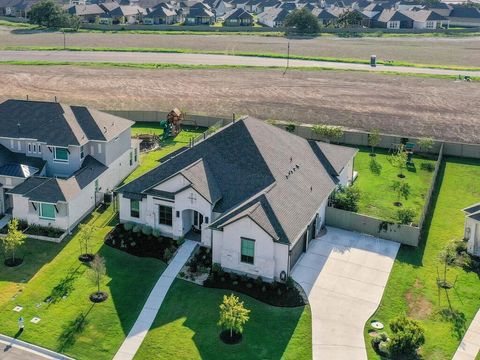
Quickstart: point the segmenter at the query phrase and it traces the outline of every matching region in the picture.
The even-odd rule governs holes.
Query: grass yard
[[[361,198],[359,204],[359,213],[368,215],[390,221],[396,221],[397,210],[401,208],[394,205],[397,200],[397,195],[391,188],[393,182],[401,179],[396,175],[400,172],[389,161],[388,151],[384,149],[376,149],[376,157],[370,157],[370,148],[360,147],[360,150],[355,159],[355,169],[359,174],[355,184],[361,189]],[[411,186],[411,193],[407,200],[401,199],[404,208],[408,207],[414,209],[416,213],[415,221],[418,222],[425,202],[425,198],[431,183],[433,175],[433,171],[424,170],[421,165],[427,163],[435,165],[435,160],[422,158],[415,154],[413,161],[414,165],[403,171],[405,176],[404,180]]]
[[[163,262],[153,259],[138,258],[103,245],[104,236],[116,225],[116,215],[111,208],[101,213],[95,213],[88,219],[99,228],[91,242],[91,252],[99,252],[106,262],[106,274],[101,288],[110,295],[106,302],[93,305],[87,297],[96,289],[91,282],[89,268],[78,261],[79,243],[75,235],[61,244],[49,244],[39,241],[30,240],[19,250],[19,254],[26,254],[24,264],[16,269],[7,269],[0,267],[1,284],[0,313],[0,332],[13,337],[17,332],[19,315],[25,318],[25,331],[20,335],[20,339],[61,352],[79,359],[111,359],[122,342],[136,319],[153,285],[166,266]],[[19,314],[11,310],[17,305],[25,307]],[[29,321],[36,316],[42,319],[37,325]],[[19,287],[23,288],[13,300],[12,297]],[[44,301],[49,296],[53,299],[49,304]],[[26,282],[19,285],[23,278]]]
[[[204,288],[177,278],[172,286],[148,334],[135,358],[136,360],[165,359],[231,359],[311,359],[311,316],[309,307],[289,308],[272,307],[241,294],[237,294],[245,303],[246,308],[251,310],[250,321],[245,325],[243,341],[237,345],[225,345],[219,338],[220,329],[216,326],[219,316],[219,305],[222,301],[224,294],[231,294],[223,290]]]
[[[440,313],[448,307],[445,295],[441,296],[439,301],[436,280],[438,267],[442,268],[437,258],[439,254],[451,240],[463,238],[464,216],[460,209],[480,201],[480,188],[477,181],[480,176],[480,161],[454,158],[447,158],[440,168],[438,185],[433,198],[434,209],[427,218],[425,239],[416,249],[402,245],[396,259],[379,308],[372,318],[376,319],[387,325],[390,320],[400,315],[405,314],[420,321],[426,330],[426,342],[421,351],[424,359],[446,360],[451,359],[459,343],[480,305],[480,281],[476,274],[457,267],[449,268],[447,278],[452,283],[458,275],[456,287],[458,296],[451,290],[450,295],[453,308],[457,312],[456,321],[445,320]],[[369,359],[381,359],[370,346],[370,338],[367,332],[370,319],[366,324],[365,337]]]
[[[195,138],[206,130],[205,128],[182,127],[180,134],[173,139],[169,139],[161,142],[161,149],[147,153],[140,154],[140,166],[125,179],[124,183],[127,183],[142,175],[160,164],[159,160],[170,153],[177,150],[182,147],[188,146],[190,138]],[[143,122],[137,122],[132,128],[132,136],[142,134],[155,134],[159,135],[163,134],[163,129],[160,128],[159,123]]]

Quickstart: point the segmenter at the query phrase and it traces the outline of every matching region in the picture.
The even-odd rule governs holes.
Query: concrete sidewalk
[[[452,360],[474,360],[479,352],[480,350],[480,311],[478,311],[475,317],[471,323],[460,344]]]
[[[151,292],[140,314],[127,337],[116,354],[113,360],[128,360],[133,359],[149,330],[160,308],[167,293],[175,278],[194,250],[198,243],[194,242],[190,240],[186,240],[184,244],[179,249],[177,253],[160,277]]]
[[[74,359],[66,356],[55,352],[27,342],[14,338],[4,335],[0,334],[0,344],[6,345],[0,350],[0,359],[25,360],[42,360],[46,359],[53,360],[72,360]]]

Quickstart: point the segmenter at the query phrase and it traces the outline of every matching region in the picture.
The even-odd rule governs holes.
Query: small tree
[[[314,133],[331,141],[338,141],[344,134],[344,132],[341,127],[337,126],[321,125],[315,125],[311,128]]]
[[[352,9],[353,10],[348,10],[343,12],[338,18],[338,21],[337,21],[340,26],[345,28],[357,25],[357,26],[360,25],[363,19],[362,15],[357,11]]]
[[[390,328],[393,334],[390,337],[389,347],[390,355],[394,358],[414,358],[419,347],[425,343],[425,339],[424,330],[416,320],[402,316],[395,319],[390,322]]]
[[[410,224],[414,219],[416,215],[416,211],[410,208],[405,208],[403,209],[399,209],[397,212],[397,218],[400,224]]]
[[[430,151],[433,147],[435,143],[435,141],[431,138],[420,138],[417,143],[417,144],[422,151],[426,152]]]
[[[371,148],[371,155],[374,156],[375,156],[375,147],[380,143],[381,137],[379,132],[377,129],[373,129],[368,136],[368,144]]]
[[[342,209],[347,211],[356,212],[358,211],[358,203],[361,197],[360,190],[355,186],[345,186],[339,185],[339,186],[330,199],[332,205],[336,208]]]
[[[27,236],[20,230],[18,228],[19,223],[17,219],[12,219],[8,224],[8,231],[5,237],[1,238],[3,246],[5,253],[11,253],[11,261],[12,265],[15,265],[15,252],[16,248],[17,248],[23,244]]]
[[[397,152],[391,155],[390,154],[389,160],[391,164],[399,170],[399,172],[398,176],[402,178],[404,177],[403,172],[407,165],[408,159],[406,152],[404,150],[404,145],[400,145]]]
[[[399,205],[402,205],[400,201],[402,197],[406,200],[407,200],[411,192],[411,190],[410,186],[407,182],[403,181],[394,181],[392,185],[392,189],[396,192],[397,196],[397,201]]]
[[[80,247],[80,259],[83,261],[89,261],[93,259],[93,255],[89,253],[89,244],[90,240],[93,236],[97,228],[90,224],[86,223],[79,225],[79,231],[78,236]]]
[[[106,299],[106,294],[100,291],[100,287],[102,280],[106,273],[105,261],[100,255],[96,254],[90,264],[91,268],[91,280],[97,288],[97,292],[91,295],[91,299]]]
[[[243,327],[245,323],[249,320],[249,315],[250,311],[244,307],[244,303],[240,301],[239,297],[232,294],[230,296],[224,295],[222,304],[220,304],[220,318],[218,322],[218,325],[230,331],[230,337],[233,337],[234,333],[239,334],[243,334]]]
[[[51,0],[43,0],[31,6],[29,13],[29,19],[30,23],[49,28],[70,27],[76,29],[78,29],[80,25],[80,19],[67,13],[60,5],[55,2]]]
[[[306,8],[302,8],[294,10],[286,16],[284,23],[285,28],[289,29],[289,31],[293,31],[299,34],[315,34],[320,31],[320,27],[318,19]]]

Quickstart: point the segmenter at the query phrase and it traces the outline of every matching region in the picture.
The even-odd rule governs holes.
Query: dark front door
[[[194,229],[200,232],[201,231],[201,227],[203,223],[203,215],[200,213],[196,211],[193,211],[193,225]]]

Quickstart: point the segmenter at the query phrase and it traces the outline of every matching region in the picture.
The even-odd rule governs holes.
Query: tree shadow
[[[82,265],[81,264],[74,269],[69,272],[66,277],[65,277],[54,287],[49,295],[43,300],[49,304],[49,305],[57,303],[64,297],[71,293],[74,289],[74,283],[79,275],[78,270]]]
[[[57,351],[63,352],[67,349],[74,345],[78,336],[82,334],[85,328],[88,323],[87,317],[95,305],[96,304],[91,304],[86,312],[80,312],[75,319],[71,320],[63,330],[58,339]]]
[[[466,325],[466,318],[464,313],[457,310],[448,308],[444,308],[438,312],[443,321],[451,322],[452,330],[457,340],[461,340],[467,328]]]
[[[373,174],[378,176],[381,175],[382,167],[380,163],[374,158],[376,157],[371,157],[369,164],[369,168],[370,170]]]
[[[417,171],[415,164],[415,163],[412,162],[408,162],[406,167],[408,172],[411,172],[416,173]]]

